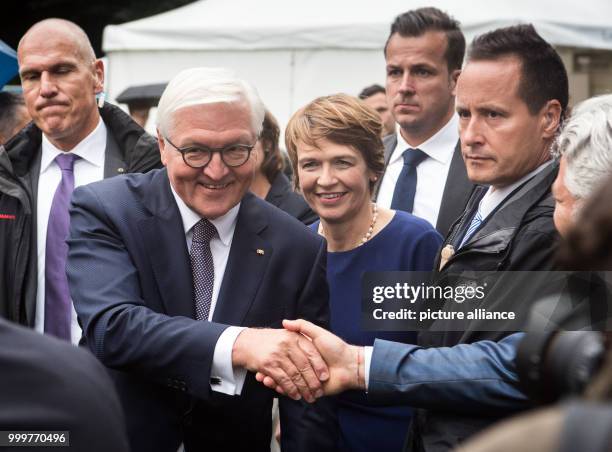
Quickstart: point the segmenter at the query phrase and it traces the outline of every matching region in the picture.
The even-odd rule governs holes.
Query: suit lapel
[[[450,227],[463,211],[472,191],[473,187],[467,176],[466,168],[461,153],[460,142],[458,141],[453,154],[446,181],[436,225],[436,229],[444,236],[448,234]]]
[[[171,192],[166,170],[162,170],[156,173],[144,196],[143,202],[153,215],[143,220],[138,224],[158,287],[167,314],[173,316],[182,316],[195,318],[193,287],[189,257],[187,250],[181,216]]]
[[[389,161],[397,144],[397,136],[395,133],[383,139],[384,149],[384,167],[383,172],[380,176],[373,190],[372,199],[376,202],[381,184],[386,172]]]
[[[246,316],[253,303],[274,249],[260,235],[261,231],[267,227],[267,219],[264,213],[258,205],[259,201],[249,192],[242,200],[228,260],[213,317],[213,321],[234,325],[243,325]]]

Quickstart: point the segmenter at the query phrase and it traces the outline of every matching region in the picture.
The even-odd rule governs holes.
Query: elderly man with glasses
[[[257,383],[251,372],[264,369],[277,375],[290,397],[280,400],[284,450],[324,450],[335,445],[334,423],[323,402],[308,407],[301,399],[311,402],[322,393],[321,380],[328,379],[328,369],[314,347],[297,347],[298,335],[281,329],[281,319],[304,317],[326,327],[328,322],[328,291],[325,276],[325,242],[296,220],[248,192],[254,174],[256,154],[250,153],[261,130],[265,109],[254,88],[225,70],[200,68],[183,71],[168,84],[158,108],[158,139],[164,169],[139,176],[130,175],[79,188],[73,194],[67,272],[76,308],[82,323],[85,343],[112,372],[125,410],[132,451],[175,451],[182,441],[187,450],[270,450],[272,392]]]

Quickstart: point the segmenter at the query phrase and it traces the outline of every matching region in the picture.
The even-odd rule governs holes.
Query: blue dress
[[[357,345],[373,345],[375,338],[407,343],[416,343],[416,332],[370,332],[361,330],[361,275],[367,271],[432,271],[436,254],[442,242],[442,238],[428,222],[405,212],[397,211],[391,221],[381,231],[360,247],[345,252],[327,252],[327,275],[330,291],[330,319],[331,331],[349,343]],[[401,451],[412,415],[412,409],[406,406],[376,406],[368,402],[366,393],[355,391],[349,391],[337,397],[338,419],[340,430],[339,451]],[[319,221],[310,226],[317,231]]]

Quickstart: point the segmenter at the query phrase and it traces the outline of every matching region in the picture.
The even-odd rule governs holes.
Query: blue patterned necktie
[[[217,233],[215,226],[206,219],[202,219],[193,226],[193,236],[190,254],[195,300],[196,320],[207,320],[210,312],[214,282],[214,266],[212,254],[210,248],[210,241]]]
[[[69,213],[68,208],[71,195],[74,189],[74,161],[79,157],[70,153],[62,153],[56,157],[55,161],[60,168],[62,177],[53,197],[47,228],[45,256],[45,296],[44,329],[45,333],[70,341],[71,337],[71,317],[72,313],[71,302],[65,269],[67,256],[67,246],[66,242],[69,228]]]
[[[413,212],[414,202],[417,184],[417,166],[427,158],[427,154],[419,149],[408,148],[402,155],[404,163],[395,187],[391,205],[391,209],[405,211],[411,213]]]
[[[464,245],[472,236],[482,223],[483,219],[479,209],[474,216],[466,232],[460,245],[460,248],[464,246]]]

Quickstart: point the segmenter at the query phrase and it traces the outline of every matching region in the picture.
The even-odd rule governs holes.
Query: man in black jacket
[[[436,279],[443,284],[449,275],[478,271],[496,275],[495,285],[486,289],[488,307],[498,312],[526,308],[538,299],[508,294],[498,297],[500,286],[526,287],[530,284],[511,271],[525,272],[551,269],[557,235],[553,222],[554,202],[551,195],[551,186],[556,177],[557,165],[551,159],[549,149],[566,110],[568,101],[568,78],[561,59],[552,47],[538,35],[531,24],[495,30],[476,38],[471,47],[467,63],[458,81],[457,102],[462,150],[470,180],[481,185],[473,193],[465,211],[451,228],[436,266]],[[330,380],[323,385],[327,395],[351,388],[366,389],[369,397],[393,403],[403,403],[416,407],[406,447],[410,451],[442,452],[450,450],[465,439],[493,422],[528,406],[527,398],[518,388],[514,360],[517,343],[523,333],[508,334],[513,325],[505,321],[496,324],[497,332],[479,320],[465,322],[463,331],[452,331],[444,320],[438,320],[419,336],[418,346],[376,339],[373,348],[348,346],[327,332],[302,321],[283,323],[286,328],[309,336],[330,368]],[[275,386],[273,379],[260,374],[257,378],[268,386]]]
[[[550,146],[565,115],[568,102],[568,78],[561,59],[552,46],[542,39],[530,24],[495,30],[480,36],[471,44],[468,60],[457,85],[457,105],[462,151],[469,179],[480,186],[473,193],[464,212],[451,228],[446,238],[436,266],[438,281],[465,271],[492,272],[502,271],[493,285],[488,286],[486,304],[489,310],[523,312],[537,300],[527,296],[517,296],[515,289],[529,287],[534,282],[522,279],[527,272],[552,269],[557,234],[553,221],[554,201],[550,191],[559,167],[551,159]],[[475,410],[469,415],[461,414],[450,405],[441,409],[418,410],[414,420],[410,444],[412,450],[440,451],[449,449],[496,419],[509,415],[509,410]],[[496,324],[497,332],[480,319],[468,323],[464,331],[426,332],[419,334],[419,345],[426,347],[449,347],[481,341],[492,341],[491,356],[496,353],[495,345],[513,329],[508,322]],[[443,321],[434,323],[432,330],[444,330]],[[518,402],[515,407],[520,410],[523,406]]]
[[[25,102],[33,122],[0,149],[0,284],[0,316],[74,342],[80,338],[80,332],[68,293],[64,268],[65,264],[68,209],[68,201],[72,188],[115,175],[130,172],[143,172],[161,166],[157,142],[119,109],[108,104],[98,107],[95,96],[103,92],[103,62],[96,58],[86,34],[75,24],[64,20],[48,19],[34,25],[23,37],[17,50]],[[72,160],[69,169],[59,167],[62,158]]]

